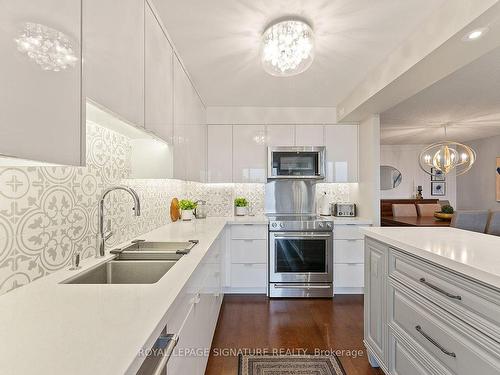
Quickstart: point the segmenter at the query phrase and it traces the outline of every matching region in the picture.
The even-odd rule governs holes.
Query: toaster
[[[333,206],[333,216],[338,217],[355,217],[356,215],[356,204],[352,203],[335,203]]]

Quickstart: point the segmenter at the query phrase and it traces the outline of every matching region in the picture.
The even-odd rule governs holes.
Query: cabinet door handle
[[[160,375],[164,373],[163,371],[167,364],[176,346],[179,339],[178,335],[174,334],[170,334],[163,337],[163,338],[168,340],[165,348],[161,350],[162,354],[161,360],[159,361],[152,374],[155,375]]]
[[[438,348],[441,352],[451,357],[456,358],[456,354],[447,350],[441,345],[426,333],[423,331],[420,325],[418,325],[414,327],[420,334],[432,344]]]
[[[452,299],[462,300],[462,297],[459,295],[455,295],[447,292],[439,287],[436,286],[430,283],[424,278],[420,278],[419,282],[420,281],[423,284],[436,291]]]

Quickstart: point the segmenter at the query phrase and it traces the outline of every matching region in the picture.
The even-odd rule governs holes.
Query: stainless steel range
[[[301,147],[268,148],[268,180],[265,191],[265,211],[269,218],[269,286],[268,293],[269,297],[333,297],[333,222],[316,215],[316,181],[323,179],[325,170],[324,147],[308,148],[306,153]]]
[[[333,297],[333,221],[314,215],[289,215],[269,216],[269,297]]]

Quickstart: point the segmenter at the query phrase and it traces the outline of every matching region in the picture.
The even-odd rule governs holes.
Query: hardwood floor
[[[361,352],[361,357],[349,356],[347,352],[343,355],[337,354],[348,375],[383,374],[381,370],[371,368],[366,357],[366,351],[362,342],[363,334],[363,295],[339,295],[330,300],[324,299],[290,299],[271,300],[261,295],[225,295],[219,318],[205,375],[237,375],[237,364],[236,349],[254,352],[258,349],[271,353],[275,350],[295,349],[295,354],[303,354],[306,349],[308,354],[315,354],[315,350],[338,350]]]

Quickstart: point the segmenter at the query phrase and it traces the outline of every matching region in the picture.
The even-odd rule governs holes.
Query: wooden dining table
[[[450,221],[439,220],[433,217],[422,216],[410,217],[405,217],[383,216],[381,219],[382,226],[402,226],[425,227],[450,227]]]

